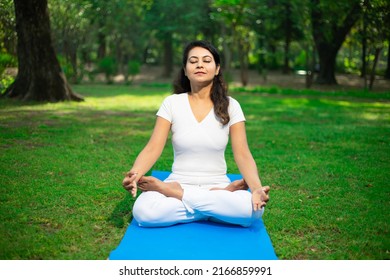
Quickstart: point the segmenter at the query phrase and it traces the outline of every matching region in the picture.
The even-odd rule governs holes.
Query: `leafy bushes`
[[[0,53],[0,94],[4,93],[5,90],[13,83],[14,79],[14,77],[6,72],[6,69],[12,67],[17,67],[17,58],[7,53]]]

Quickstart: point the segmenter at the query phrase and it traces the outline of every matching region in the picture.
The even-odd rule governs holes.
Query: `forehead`
[[[213,58],[213,56],[210,51],[204,48],[200,47],[195,47],[191,49],[188,54],[188,58],[194,57],[198,58],[202,58],[203,57],[208,56],[212,58]]]

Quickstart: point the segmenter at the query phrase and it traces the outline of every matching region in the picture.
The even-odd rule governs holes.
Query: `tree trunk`
[[[380,51],[381,53],[382,48],[375,48],[375,55],[374,59],[371,73],[370,77],[369,90],[372,90],[375,79],[375,75],[377,63],[379,59]]]
[[[320,69],[316,82],[320,84],[337,84],[337,81],[335,77],[335,70],[337,54],[346,37],[350,30],[358,19],[361,13],[360,3],[356,0],[348,10],[340,10],[340,14],[347,14],[344,20],[339,26],[337,15],[333,18],[326,20],[323,11],[321,10],[319,0],[312,0],[312,9],[311,14],[313,29],[313,36],[319,57]],[[328,22],[325,25],[324,22]]]
[[[336,60],[338,49],[336,50],[327,45],[321,45],[316,47],[318,52],[320,67],[318,75],[316,82],[319,84],[327,84],[331,85],[333,84],[337,84],[337,81],[335,75],[336,64]]]
[[[224,73],[224,77],[226,81],[229,85],[233,80],[233,74],[231,70],[232,52],[231,47],[228,43],[226,39],[222,41],[223,47],[223,58],[222,65]],[[227,32],[226,27],[223,23],[221,26],[221,34],[223,38],[227,38],[228,36]]]
[[[289,58],[289,51],[291,39],[290,37],[286,37],[285,39],[284,52],[284,59],[283,74],[288,74],[290,73]]]
[[[365,9],[364,11],[362,23],[362,53],[361,60],[362,58],[361,76],[364,80],[364,86],[365,90],[367,86],[366,84],[367,64],[367,59],[366,61],[367,54],[366,56],[367,50],[367,15]],[[365,1],[363,3],[365,6]]]
[[[13,84],[5,92],[5,97],[17,98],[26,101],[48,101],[53,102],[67,100],[73,100],[82,101],[82,97],[74,93],[69,85],[57,59],[51,40],[50,23],[47,5],[47,0],[32,0],[28,1],[20,0],[14,0],[16,21],[16,30],[18,38],[17,46],[18,64],[18,74]]]
[[[231,50],[228,44],[226,39],[222,41],[223,47],[223,53],[224,61],[223,65],[225,73],[230,73],[231,67],[231,56],[232,58]],[[220,28],[221,28],[221,33],[224,38],[227,38],[228,36],[225,24],[222,24]]]
[[[249,42],[248,42],[246,38],[242,37],[242,34],[240,34],[235,38],[239,38],[237,39],[238,43],[237,46],[239,59],[240,65],[240,75],[242,86],[247,86],[249,80],[248,69],[249,63],[248,59],[248,55],[250,48]]]
[[[285,8],[285,16],[284,27],[285,32],[284,53],[284,59],[283,74],[289,74],[290,72],[289,59],[289,55],[290,45],[292,38],[292,23],[293,25],[291,18],[291,3],[287,2],[284,4]]]
[[[385,73],[385,77],[386,79],[390,79],[390,44],[389,44],[388,48],[387,57],[387,68]],[[388,41],[390,42],[390,40]]]
[[[164,69],[162,75],[165,78],[169,78],[171,75],[173,71],[173,42],[172,33],[167,33],[163,40],[164,50],[164,56],[163,60],[164,64]]]
[[[270,42],[272,43],[269,43],[269,48],[271,55],[269,56],[271,56],[269,60],[269,65],[268,63],[267,68],[271,69],[273,70],[278,69],[278,64],[277,60],[276,53],[277,48],[274,42]]]
[[[97,36],[98,44],[97,57],[98,59],[102,59],[107,56],[106,51],[106,36],[103,30],[104,30],[105,22],[105,17],[104,15],[100,15],[98,19],[98,25],[99,27]]]
[[[310,53],[312,53],[309,43],[306,43],[305,45],[306,59],[305,58],[306,66],[305,85],[307,89],[311,88],[313,80],[314,72],[314,66],[315,68],[314,61],[314,56],[315,54],[313,52],[313,57],[311,60],[310,55],[311,57]]]
[[[247,86],[249,80],[248,75],[248,60],[247,53],[240,53],[240,74],[242,86]]]

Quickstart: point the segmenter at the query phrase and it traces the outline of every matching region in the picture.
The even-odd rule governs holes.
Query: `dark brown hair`
[[[211,99],[213,103],[214,107],[214,111],[220,122],[225,125],[230,121],[230,117],[228,112],[229,100],[227,93],[227,86],[223,78],[221,68],[218,73],[214,78],[211,90]],[[178,76],[173,85],[175,94],[186,93],[191,91],[190,81],[185,74],[184,69],[186,65],[188,59],[188,55],[191,49],[195,47],[200,47],[208,50],[213,56],[215,62],[217,66],[220,66],[220,56],[216,48],[210,43],[206,41],[193,41],[186,46],[184,50],[182,62],[182,67],[180,71]]]

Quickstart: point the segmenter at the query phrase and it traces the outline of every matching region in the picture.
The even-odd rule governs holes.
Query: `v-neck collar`
[[[187,104],[188,104],[190,115],[191,113],[192,117],[197,124],[201,124],[210,116],[214,109],[214,106],[212,106],[210,110],[202,120],[198,121],[198,120],[195,115],[193,111],[191,106],[189,94],[187,92],[186,94]]]

